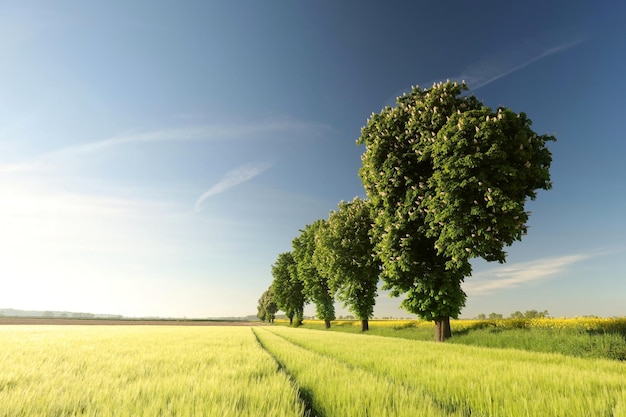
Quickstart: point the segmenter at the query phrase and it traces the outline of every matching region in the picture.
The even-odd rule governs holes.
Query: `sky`
[[[258,298],[272,281],[271,268],[279,253],[291,250],[291,241],[305,225],[327,217],[340,201],[366,196],[358,174],[364,147],[355,144],[367,119],[416,85],[426,87],[447,79],[467,82],[471,93],[493,108],[503,105],[528,115],[537,134],[555,134],[558,141],[551,144],[553,190],[543,191],[526,208],[531,211],[529,234],[509,248],[505,265],[477,260],[463,287],[469,297],[461,316],[547,309],[552,316],[626,316],[626,137],[624,123],[626,83],[626,5],[613,1],[527,2],[477,1],[473,2],[291,1],[109,1],[105,2],[2,0],[0,10],[0,308],[120,314],[129,317],[215,317],[255,315]],[[375,316],[412,317],[382,290],[375,306]],[[338,314],[349,314],[338,305]]]

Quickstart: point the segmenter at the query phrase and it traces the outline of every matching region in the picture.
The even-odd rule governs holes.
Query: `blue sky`
[[[442,2],[426,5],[405,2],[335,1],[297,2],[271,1],[131,1],[87,2],[1,1],[0,10],[0,308],[79,311],[130,316],[205,317],[254,315],[258,298],[271,282],[271,265],[305,225],[327,216],[339,201],[365,195],[358,174],[363,148],[354,144],[366,120],[415,84],[426,87],[443,80],[465,80],[473,93],[491,107],[503,105],[528,114],[537,133],[554,133],[552,178],[555,186],[527,205],[532,212],[529,234],[510,248],[506,265],[475,261],[473,275],[464,283],[468,298],[463,318],[482,313],[545,310],[556,316],[626,316],[626,185],[624,117],[626,6],[613,2]],[[381,293],[375,316],[409,316],[397,307],[399,301]]]

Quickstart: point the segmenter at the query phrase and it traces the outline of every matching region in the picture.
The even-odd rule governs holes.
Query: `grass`
[[[405,390],[432,405],[445,415],[482,416],[626,416],[626,365],[615,361],[574,358],[562,355],[427,342],[416,342],[402,339],[274,326],[276,327],[254,329],[258,336],[272,340],[266,347],[271,353],[285,359],[286,370],[296,369],[295,379],[300,384],[300,376],[310,373],[325,374],[328,360],[333,364],[330,368],[341,367],[353,375],[352,386],[342,385],[341,391],[346,391],[345,396],[373,402],[375,406],[385,400],[361,391],[362,385],[383,381],[391,386],[388,391]],[[325,383],[307,379],[306,385],[315,392]],[[397,415],[408,412],[398,405]],[[333,415],[366,415],[357,413]],[[412,415],[440,415],[416,413]]]
[[[560,353],[573,356],[592,358],[602,358],[626,361],[626,339],[619,334],[609,332],[596,334],[577,329],[560,329],[562,330],[530,328],[531,329],[483,329],[475,330],[459,336],[450,341],[454,343],[497,348],[513,348],[539,352]]]
[[[308,398],[314,415],[318,417],[340,416],[345,417],[369,416],[384,417],[388,416],[407,417],[422,416],[439,417],[448,416],[453,417],[462,415],[461,413],[441,408],[431,397],[420,390],[412,389],[389,379],[387,375],[373,373],[332,356],[299,346],[273,332],[258,328],[254,330],[260,342],[294,378],[304,396]],[[325,342],[334,342],[334,337],[339,334],[326,333]],[[343,345],[346,352],[350,351],[352,345]],[[281,330],[294,331],[294,329],[284,328]]]
[[[543,318],[539,319],[462,320],[452,320],[451,325],[453,336],[447,343],[499,348],[520,349],[538,352],[557,353],[580,357],[626,360],[626,318],[582,318],[560,319]],[[414,320],[371,320],[368,334],[373,335],[427,341],[432,341],[434,337],[434,325],[430,322]],[[359,321],[332,321],[331,331],[351,333],[361,333]],[[315,329],[324,329],[323,321],[305,320],[302,328]],[[280,325],[286,325],[286,322],[276,321]]]
[[[296,388],[286,374],[278,371],[275,361],[259,345],[249,327],[99,326],[1,326],[0,331],[0,417],[46,416],[51,417],[100,416],[104,417],[167,416],[221,417],[226,416],[302,416],[304,409]]]
[[[526,416],[552,417],[601,416],[626,417],[626,362],[571,357],[564,355],[411,340],[335,331],[323,331],[282,326],[240,327],[136,326],[33,326],[0,326],[0,417],[50,416],[55,417],[165,416],[169,417],[256,416],[352,417],[371,416],[487,417]],[[464,322],[465,330],[458,326],[457,332],[465,336],[493,331],[494,337],[508,333],[557,331],[545,323],[512,329],[502,324],[485,326]],[[422,326],[432,336],[432,327],[418,322],[373,323],[372,331],[420,334]],[[598,331],[582,326],[579,332]],[[347,322],[334,328],[350,328]]]

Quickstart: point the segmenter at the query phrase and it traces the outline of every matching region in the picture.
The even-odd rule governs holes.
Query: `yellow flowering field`
[[[492,327],[504,329],[523,328],[554,329],[574,329],[591,331],[626,332],[626,317],[614,318],[586,317],[576,317],[574,318],[538,318],[528,319],[524,318],[516,319],[509,318],[505,319],[486,319],[482,320],[476,319],[469,319],[451,320],[452,332],[465,330]],[[369,321],[370,328],[408,328],[431,329],[434,324],[429,321],[404,319],[396,320],[379,320],[375,319]],[[360,328],[360,320],[334,320],[332,326],[354,326]],[[324,321],[308,319],[303,323],[313,325],[323,325]],[[276,323],[283,324],[288,321],[277,319]]]

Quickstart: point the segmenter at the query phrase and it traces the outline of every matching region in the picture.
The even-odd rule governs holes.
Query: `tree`
[[[501,106],[495,111],[481,103],[476,97],[462,94],[469,88],[464,84],[447,82],[437,84],[429,89],[414,88],[410,93],[398,98],[396,108],[387,107],[378,114],[373,114],[363,129],[357,143],[366,146],[359,173],[374,210],[373,236],[377,242],[376,251],[382,262],[382,278],[385,286],[395,296],[406,293],[403,307],[425,319],[435,320],[437,341],[450,337],[449,318],[458,316],[467,298],[461,287],[464,278],[471,275],[471,259],[477,257],[490,261],[505,262],[506,254],[503,248],[520,239],[527,231],[528,212],[524,210],[525,201],[536,199],[536,190],[551,188],[549,169],[552,155],[545,145],[556,138],[546,135],[538,135],[530,129],[531,122],[523,112],[518,114]]]
[[[278,308],[275,301],[274,296],[273,286],[271,285],[262,295],[258,302],[257,311],[258,309],[257,317],[263,321],[267,321],[273,324],[275,317]]]
[[[272,285],[277,307],[285,313],[289,319],[291,325],[293,325],[293,319],[296,315],[296,325],[301,325],[303,317],[303,309],[305,302],[305,298],[303,290],[303,283],[298,278],[296,263],[291,252],[286,252],[278,255],[277,261],[272,267],[272,274],[274,278]]]
[[[510,315],[510,318],[516,319],[520,319],[524,318],[524,314],[523,313],[519,311],[516,311]]]
[[[542,311],[540,312],[536,310],[527,310],[524,314],[524,318],[530,319],[539,318],[544,318],[549,317],[549,314],[547,310]]]
[[[268,320],[269,322],[267,311],[266,313],[265,307],[263,304],[263,297],[265,296],[265,292],[264,292],[261,297],[258,301],[257,308],[257,316],[261,321],[265,321]]]
[[[315,222],[306,226],[299,236],[292,241],[293,252],[293,257],[296,262],[298,277],[303,283],[305,296],[315,304],[317,319],[325,320],[325,328],[330,328],[330,322],[335,319],[334,297],[329,285],[328,278],[319,272],[313,261],[313,257],[316,249],[315,235],[324,225],[324,220],[318,220]]]
[[[365,201],[355,198],[352,202],[340,202],[337,210],[331,212],[325,226],[320,229],[316,236],[316,248],[314,259],[317,269],[330,278],[331,288],[337,292],[337,296],[361,322],[361,328],[364,332],[369,329],[368,320],[372,317],[377,293],[377,287],[380,270],[380,263],[374,256],[374,246],[371,241],[369,234],[372,222],[369,206]]]

